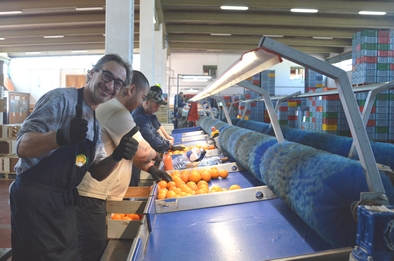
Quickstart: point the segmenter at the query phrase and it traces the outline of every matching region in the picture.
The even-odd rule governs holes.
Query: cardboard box
[[[6,140],[2,139],[4,140],[0,140],[0,155],[3,154],[3,155],[10,154],[16,154],[16,140],[14,140],[8,139],[10,140]]]
[[[130,187],[125,196],[129,197],[122,201],[118,201],[108,200],[106,205],[107,211],[107,239],[131,239],[136,238],[140,231],[141,227],[148,227],[146,213],[147,213],[148,203],[151,199],[149,187]],[[114,220],[110,217],[113,213],[126,214],[142,214],[141,220]]]

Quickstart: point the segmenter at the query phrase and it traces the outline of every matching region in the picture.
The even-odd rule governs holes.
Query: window
[[[290,68],[290,78],[291,80],[300,79],[304,79],[305,69],[306,68],[302,67],[293,66],[291,67]]]
[[[203,75],[208,75],[213,77],[211,78],[216,78],[217,68],[217,66],[215,65],[203,65]]]

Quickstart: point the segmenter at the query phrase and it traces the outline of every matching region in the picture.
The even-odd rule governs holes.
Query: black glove
[[[159,181],[163,179],[164,180],[168,182],[172,181],[172,179],[170,175],[166,172],[155,167],[156,166],[151,166],[148,170],[147,172],[150,173],[154,181],[158,182]]]
[[[77,144],[82,143],[84,142],[87,135],[88,127],[88,122],[86,119],[82,119],[82,108],[80,104],[77,104],[75,108],[76,110],[76,117],[72,118],[68,125],[64,127],[57,130],[56,135],[56,141],[59,146],[62,146],[72,144]]]
[[[133,158],[136,153],[138,149],[138,141],[133,138],[132,136],[137,132],[138,132],[139,128],[138,126],[135,126],[131,131],[123,136],[119,144],[115,149],[113,152],[112,156],[114,160],[118,162],[122,159],[124,159],[129,160]]]
[[[157,154],[156,156],[153,160],[155,161],[154,166],[159,166],[162,160],[162,159],[158,153]]]
[[[171,150],[175,151],[176,150],[181,150],[181,151],[185,149],[185,147],[183,146],[177,145],[179,146],[173,146],[172,145]]]

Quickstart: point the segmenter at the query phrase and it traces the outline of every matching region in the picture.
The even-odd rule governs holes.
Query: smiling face
[[[114,61],[105,62],[99,70],[92,69],[90,73],[90,79],[86,86],[84,93],[84,99],[93,110],[100,104],[105,102],[111,99],[117,95],[119,91],[114,86],[114,80],[109,81],[105,82],[102,77],[102,71],[107,71],[112,73],[114,79],[120,80],[125,82],[127,75],[126,70],[123,66],[118,63]]]

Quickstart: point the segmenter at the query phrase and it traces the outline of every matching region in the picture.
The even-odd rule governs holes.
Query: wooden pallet
[[[8,179],[6,180],[14,179],[16,178],[16,174],[15,172],[11,172],[9,173],[0,173],[0,179]]]

